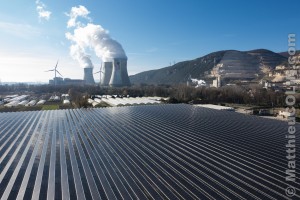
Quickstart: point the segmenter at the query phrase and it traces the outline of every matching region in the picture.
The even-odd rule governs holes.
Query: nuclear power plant
[[[130,86],[130,81],[128,76],[127,67],[127,57],[125,52],[121,44],[117,41],[111,38],[107,31],[100,25],[95,24],[91,23],[85,24],[80,22],[75,19],[69,19],[71,20],[75,20],[75,24],[68,28],[74,27],[74,32],[72,33],[70,32],[66,33],[66,38],[72,42],[72,44],[70,47],[70,54],[74,60],[76,60],[79,62],[80,66],[84,68],[84,78],[85,84],[95,84],[93,76],[93,64],[90,58],[90,55],[86,54],[87,50],[92,50],[98,58],[102,60],[102,66],[99,72],[95,72],[100,74],[100,86],[106,86],[115,87]],[[73,9],[69,16],[80,16]],[[81,7],[75,9],[83,9]],[[76,24],[80,24],[80,26],[75,25]]]
[[[110,61],[104,61],[102,65],[103,66],[100,83],[101,86],[119,87],[126,86],[131,86],[127,70],[127,58],[112,58],[108,60]],[[54,85],[55,80],[57,85],[94,85],[95,81],[93,75],[93,67],[86,67],[82,69],[84,69],[84,73],[83,80],[72,79],[66,78],[64,79],[60,77],[57,77],[51,80],[49,80],[49,84]]]
[[[87,67],[85,68],[84,69],[84,78],[83,78],[86,85],[94,85],[95,83],[93,75],[93,67]]]
[[[127,67],[127,58],[114,58],[110,61],[105,61],[103,64],[103,78],[100,83],[100,85],[105,86],[117,87],[124,86],[130,86],[130,81],[128,76]]]

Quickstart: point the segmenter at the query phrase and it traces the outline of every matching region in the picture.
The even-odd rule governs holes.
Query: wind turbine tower
[[[103,73],[104,73],[102,69],[102,63],[101,61],[100,71],[93,73],[95,74],[99,73],[100,75],[100,80],[99,84],[101,85],[102,72]]]
[[[58,63],[59,59],[56,64],[54,69],[48,70],[44,72],[54,71],[55,72],[54,75],[55,73],[54,80],[54,84],[56,87],[57,83],[57,77],[56,73],[57,73],[61,76],[62,76],[58,70],[57,69]]]

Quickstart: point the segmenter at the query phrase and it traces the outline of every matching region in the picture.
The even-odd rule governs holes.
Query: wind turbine
[[[101,61],[100,71],[93,73],[95,74],[100,73],[100,84],[98,85],[101,85],[101,73],[105,73],[102,71],[102,63]]]
[[[55,73],[54,84],[56,87],[56,73],[57,73],[61,76],[62,76],[57,69],[58,63],[59,59],[56,64],[54,69],[48,70],[44,72],[54,71]]]

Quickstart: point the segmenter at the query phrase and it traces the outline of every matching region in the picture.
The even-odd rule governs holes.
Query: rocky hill
[[[285,57],[289,57],[290,56],[288,52],[279,52],[281,53],[277,53]],[[295,55],[299,56],[300,54],[300,50],[297,50],[295,54]]]
[[[193,60],[180,62],[170,66],[155,70],[146,71],[130,76],[131,83],[136,84],[172,84],[185,83],[190,75],[193,78],[202,79],[209,82],[216,77],[219,76],[228,80],[250,80],[262,78],[268,72],[275,69],[276,66],[281,65],[287,65],[287,57],[265,49],[256,49],[258,50],[244,51],[228,50],[215,52]]]

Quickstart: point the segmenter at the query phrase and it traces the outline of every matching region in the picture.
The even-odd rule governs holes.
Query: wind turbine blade
[[[59,60],[58,60],[56,64],[55,69],[57,68]]]
[[[55,71],[63,77],[59,72],[58,70]]]
[[[54,69],[50,70],[48,70],[44,72],[54,71]]]

